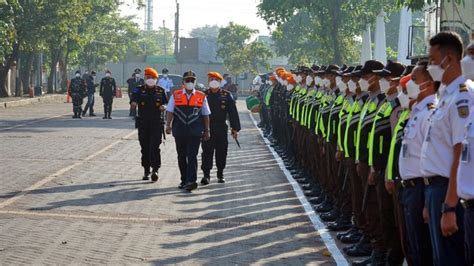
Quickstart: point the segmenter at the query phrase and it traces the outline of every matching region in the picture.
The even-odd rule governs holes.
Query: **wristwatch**
[[[454,212],[456,211],[456,207],[450,207],[448,204],[444,203],[442,205],[441,212],[442,214],[450,212]]]

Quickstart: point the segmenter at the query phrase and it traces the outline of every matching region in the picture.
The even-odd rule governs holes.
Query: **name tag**
[[[408,156],[408,146],[405,142],[404,140],[402,143],[402,158],[407,158]]]
[[[462,143],[461,160],[462,163],[469,163],[470,159],[470,153],[469,144],[468,140],[464,140]]]

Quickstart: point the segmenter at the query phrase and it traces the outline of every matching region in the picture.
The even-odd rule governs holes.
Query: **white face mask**
[[[166,78],[168,77],[168,74],[163,74],[163,77]]]
[[[322,86],[322,79],[318,76],[316,76],[314,80],[316,85],[321,86]]]
[[[220,82],[216,80],[211,80],[213,81],[209,82],[209,87],[211,88],[215,88],[213,89],[219,88],[220,84]]]
[[[78,77],[82,76],[78,73],[74,75],[77,77]]]
[[[337,82],[337,86],[341,91],[345,91],[347,89],[347,85],[346,83],[341,80],[343,79],[339,79],[339,82]]]
[[[403,89],[401,85],[398,85],[397,88],[397,93],[402,93],[403,91]]]
[[[110,73],[106,73],[105,75],[106,77],[110,77],[112,75]]]
[[[292,84],[288,84],[287,86],[287,90],[290,91],[294,89],[294,85]]]
[[[194,89],[195,87],[195,86],[194,82],[187,82],[189,83],[185,83],[185,89],[190,91]]]
[[[135,74],[136,78],[140,78],[140,74],[136,74],[136,76]]]
[[[149,78],[151,79],[147,79],[146,81],[146,85],[150,87],[152,87],[156,85],[157,84],[157,80],[155,79]]]
[[[326,78],[325,77],[322,81],[322,85],[327,88],[329,88],[331,84],[330,80]]]
[[[446,58],[445,56],[439,65],[428,65],[427,70],[431,76],[434,81],[436,81],[441,82],[443,77],[446,70],[441,67],[441,63],[442,65]],[[447,69],[449,67],[448,65]]]
[[[288,81],[287,80],[283,80],[283,84],[284,86],[288,86]]]
[[[302,78],[300,75],[298,75],[295,77],[294,78],[297,83],[301,83],[303,79]]]
[[[388,90],[389,92],[390,86],[390,82],[383,78],[379,80],[379,82],[380,88],[382,93],[387,94]]]
[[[407,96],[411,99],[416,99],[418,96],[420,92],[420,85],[416,84],[413,80],[410,80],[407,84]]]
[[[359,81],[359,85],[361,89],[361,91],[366,92],[368,92],[370,85],[368,81],[364,79],[361,78]]]
[[[349,80],[348,85],[349,89],[351,93],[356,93],[357,85],[353,80]]]
[[[405,109],[409,108],[410,99],[409,99],[408,95],[407,95],[402,92],[396,97],[398,97],[401,107],[401,108]]]
[[[338,75],[335,79],[336,84],[338,84],[342,82],[342,78],[339,76]]]
[[[466,55],[461,61],[461,65],[463,76],[467,79],[474,81],[474,56],[468,55]]]
[[[306,83],[309,87],[311,85],[314,79],[310,76],[307,76],[306,79]]]

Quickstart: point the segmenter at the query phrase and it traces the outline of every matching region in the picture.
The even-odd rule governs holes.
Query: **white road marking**
[[[325,225],[318,216],[313,209],[311,205],[306,198],[301,188],[297,182],[286,168],[284,165],[283,161],[280,157],[270,145],[270,142],[263,136],[263,132],[258,128],[257,123],[251,112],[249,112],[250,117],[255,126],[258,130],[266,145],[270,151],[272,153],[280,168],[286,177],[288,181],[292,186],[295,192],[297,197],[301,203],[307,215],[311,221],[315,229],[320,235],[328,250],[331,254],[335,261],[337,265],[350,265],[346,259],[337,246],[334,240],[328,231]]]

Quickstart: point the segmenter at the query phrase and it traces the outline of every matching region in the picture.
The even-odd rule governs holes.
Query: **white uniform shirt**
[[[211,114],[211,112],[208,104],[207,97],[205,97],[202,108],[201,113],[202,115],[207,116]],[[174,96],[172,95],[169,100],[168,103],[167,108],[167,112],[173,113],[174,111],[175,104],[174,100]],[[183,93],[186,95],[188,100],[192,97],[191,96],[195,94],[196,90],[194,88],[191,94],[187,94],[185,90],[186,89],[183,89]]]
[[[158,86],[159,86],[165,89],[165,92],[170,92],[170,91],[173,86],[173,81],[169,78],[167,77],[163,77],[158,80]]]
[[[466,92],[460,92],[460,85],[465,83],[466,79],[461,75],[447,86],[440,96],[439,103],[437,107],[428,119],[429,128],[422,146],[421,157],[421,170],[424,177],[441,176],[448,178],[450,177],[450,171],[453,160],[453,149],[454,145],[462,142],[464,138],[465,125],[468,123],[468,115],[462,115],[467,107],[472,106],[472,97],[470,93]]]
[[[421,152],[422,146],[428,127],[428,118],[432,111],[428,107],[429,104],[437,104],[437,99],[435,95],[429,95],[420,102],[413,106],[409,119],[404,130],[402,145],[399,156],[399,170],[401,178],[405,180],[421,177],[423,177],[420,167]]]
[[[468,147],[467,150],[463,147],[463,151],[461,155],[460,165],[459,166],[457,176],[457,193],[460,198],[467,199],[474,199],[474,109],[471,107],[471,111],[468,125],[466,125],[464,133],[464,137],[463,146]],[[474,82],[470,81],[467,83],[467,87],[472,91],[474,87]],[[463,156],[463,152],[465,153]]]

